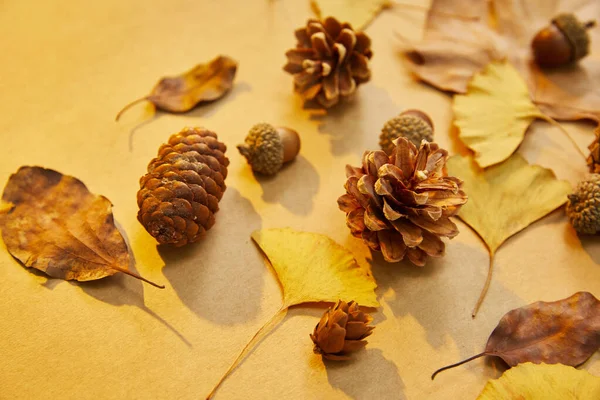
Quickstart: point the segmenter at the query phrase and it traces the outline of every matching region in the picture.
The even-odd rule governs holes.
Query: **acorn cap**
[[[556,16],[552,21],[552,22],[564,35],[569,42],[572,49],[571,62],[576,61],[586,56],[589,52],[590,39],[587,30],[589,27],[593,26],[594,22],[589,22],[585,24],[580,22],[574,14],[567,13]]]
[[[571,224],[577,232],[585,234],[595,234],[600,232],[600,174],[589,174],[583,181],[579,182],[574,193],[569,195],[566,210],[567,215]]]
[[[259,123],[252,127],[245,139],[245,143],[237,146],[241,154],[246,158],[252,169],[255,172],[267,175],[274,175],[279,171],[284,163],[293,160],[299,152],[300,146],[300,142],[299,135],[294,131],[288,128],[280,127],[276,128],[269,124],[265,123]]]
[[[418,148],[423,140],[430,142],[433,140],[433,123],[428,115],[421,111],[412,109],[402,112],[397,116],[387,121],[381,131],[379,144],[384,151],[389,155],[395,146],[393,141],[400,137],[404,137],[410,141]]]

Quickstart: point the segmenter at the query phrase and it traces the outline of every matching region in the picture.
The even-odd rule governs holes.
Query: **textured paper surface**
[[[496,255],[495,276],[485,303],[475,321],[469,315],[485,277],[489,257],[481,240],[460,221],[460,235],[448,243],[447,256],[419,269],[406,264],[386,265],[380,255],[371,256],[361,242],[351,237],[335,201],[343,191],[345,163],[358,165],[364,149],[377,149],[379,130],[386,120],[405,108],[420,108],[432,115],[438,142],[456,153],[449,97],[411,79],[398,54],[396,32],[414,39],[424,13],[414,9],[386,11],[366,30],[373,40],[373,81],[360,87],[354,101],[325,115],[305,110],[292,89],[292,78],[283,72],[284,52],[295,44],[293,32],[310,15],[309,2],[295,0],[213,1],[43,1],[5,0],[0,3],[0,117],[0,185],[23,164],[39,165],[78,177],[95,193],[107,196],[114,204],[115,220],[129,242],[140,274],[168,286],[162,291],[120,274],[100,281],[81,284],[45,278],[20,266],[0,245],[0,399],[199,399],[207,394],[254,332],[281,306],[281,291],[249,236],[255,229],[286,226],[325,234],[352,250],[361,264],[371,264],[382,306],[374,316],[377,326],[366,347],[350,364],[325,363],[313,353],[309,335],[323,310],[319,308],[295,308],[226,381],[215,399],[467,399],[476,397],[489,378],[500,376],[500,364],[483,358],[429,380],[434,369],[480,352],[500,317],[509,310],[539,300],[557,300],[583,289],[600,296],[600,238],[578,239],[559,210],[506,241]],[[230,166],[226,192],[214,227],[202,243],[182,249],[159,248],[136,220],[138,182],[162,142],[186,125],[202,125],[216,131],[229,148]],[[148,92],[160,76],[178,73],[223,52],[240,62],[235,88],[224,99],[182,115],[157,114],[154,118],[145,106],[134,107],[116,124],[113,116],[126,103]],[[303,136],[301,156],[274,179],[256,179],[235,148],[253,124],[261,121],[290,126]],[[519,151],[527,160],[553,169],[559,178],[574,182],[586,171],[585,164],[559,130],[535,121]],[[591,124],[567,125],[583,149],[593,137]],[[600,376],[600,357],[597,353],[582,367]]]

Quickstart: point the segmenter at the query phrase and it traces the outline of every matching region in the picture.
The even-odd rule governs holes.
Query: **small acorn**
[[[280,170],[284,163],[291,161],[296,157],[300,149],[300,139],[298,133],[291,129],[283,127],[275,127],[266,123],[259,123],[252,127],[247,136],[244,143],[237,146],[238,150],[247,160],[254,172],[266,175],[274,175]]]
[[[534,38],[532,42],[532,48],[535,60],[538,65],[542,67],[557,67],[576,62],[584,57],[589,53],[590,39],[587,30],[595,26],[596,22],[592,20],[585,23],[581,23],[574,14],[561,14],[552,19],[551,24],[539,31]]]
[[[387,121],[382,129],[380,136],[380,147],[389,155],[395,147],[393,141],[399,137],[404,137],[410,141],[418,148],[419,148],[423,138],[429,142],[433,141],[433,123],[429,116],[423,112],[419,110],[410,109],[403,112],[397,116]]]

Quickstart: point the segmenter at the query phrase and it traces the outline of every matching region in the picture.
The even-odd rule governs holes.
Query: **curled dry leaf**
[[[134,101],[125,106],[116,116],[116,121],[127,110],[132,106],[142,101],[149,101],[158,109],[176,113],[189,111],[201,102],[213,101],[218,99],[231,89],[237,69],[237,62],[226,56],[219,56],[205,64],[199,64],[192,69],[180,75],[171,77],[164,77],[158,82],[149,95]]]
[[[466,92],[468,83],[473,75],[485,68],[491,61],[506,59],[512,63],[526,82],[532,100],[547,116],[561,120],[592,119],[600,122],[600,61],[597,56],[600,52],[600,29],[591,29],[591,55],[582,60],[578,64],[556,69],[541,69],[533,62],[530,48],[531,42],[536,33],[561,11],[572,10],[585,21],[600,14],[600,2],[593,0],[572,0],[558,1],[536,0],[495,0],[488,2],[477,0],[433,0],[429,14],[423,41],[415,45],[406,45],[403,51],[407,57],[410,69],[422,80],[442,90],[462,93]],[[490,18],[489,3],[494,11],[494,18]],[[490,23],[495,20],[495,27]]]
[[[510,157],[522,142],[525,132],[533,120],[537,118],[549,120],[530,100],[526,85],[514,67],[506,62],[492,62],[481,71],[475,75],[468,85],[466,95],[455,95],[453,106],[455,117],[455,123],[459,128],[459,136],[466,145],[475,152],[475,160],[480,167],[485,168],[503,161]]]
[[[326,236],[320,234],[296,231],[289,228],[267,229],[253,232],[252,238],[267,257],[281,284],[283,293],[283,305],[270,320],[262,326],[233,363],[207,397],[211,398],[221,384],[250,351],[285,315],[289,307],[310,302],[327,302],[334,303],[341,299],[353,299],[358,303],[367,307],[379,307],[375,292],[376,284],[372,275],[358,264],[350,252]]]
[[[439,369],[432,376],[432,380],[440,372],[463,364],[474,359],[487,355],[500,357],[511,367],[527,362],[577,366],[585,361],[600,348],[600,301],[588,292],[579,292],[568,298],[552,302],[545,302],[539,301],[524,307],[513,310],[504,315],[490,336],[483,352],[458,363]]]
[[[92,194],[82,182],[75,178],[52,170],[39,167],[22,167],[11,176],[4,190],[2,200],[11,204],[10,210],[4,214],[0,213],[0,227],[3,239],[9,252],[27,267],[35,268],[54,278],[83,281],[95,280],[121,272],[142,280],[156,287],[164,288],[128,270],[129,258],[127,245],[114,223],[111,203],[106,197]]]
[[[537,400],[596,400],[600,398],[600,378],[593,375],[586,371],[578,370],[572,367],[559,364],[550,365],[544,364],[523,363],[507,371],[498,379],[489,381],[476,400],[512,400],[516,399]]]
[[[459,211],[458,216],[478,233],[487,246],[490,254],[490,264],[486,281],[473,312],[474,317],[484,298],[491,281],[494,253],[510,237],[559,207],[567,201],[567,196],[571,191],[571,186],[567,181],[558,181],[552,171],[536,165],[529,165],[519,154],[515,154],[503,163],[481,171],[473,162],[470,157],[454,156],[449,159],[447,165],[449,174],[459,176],[464,182],[463,189],[469,194],[470,200]]]
[[[341,21],[347,22],[352,25],[355,29],[362,30],[384,9],[390,7],[392,4],[391,0],[310,0],[311,7],[317,18],[324,20],[327,16],[332,16]]]

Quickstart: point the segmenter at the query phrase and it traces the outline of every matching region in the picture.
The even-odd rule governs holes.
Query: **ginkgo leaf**
[[[521,143],[528,127],[535,118],[547,119],[530,100],[527,86],[514,67],[509,62],[492,62],[482,71],[476,74],[467,86],[467,93],[463,95],[456,95],[454,99],[453,108],[455,116],[455,125],[460,128],[459,135],[460,139],[471,149],[475,152],[475,161],[483,168],[502,162],[511,156]]]
[[[529,165],[520,155],[515,154],[503,163],[483,170],[473,163],[470,157],[454,156],[448,160],[447,167],[450,175],[459,176],[464,182],[464,191],[469,194],[470,201],[460,209],[458,216],[476,231],[488,247],[490,254],[490,265],[487,280],[473,312],[474,317],[482,302],[491,280],[494,254],[505,240],[564,204],[572,188],[568,182],[557,180],[552,171],[536,165]]]
[[[129,270],[129,255],[127,245],[114,223],[111,202],[103,196],[92,194],[80,180],[43,167],[21,167],[15,174],[11,175],[1,198],[9,207],[0,212],[0,227],[3,239],[9,252],[27,267],[38,269],[51,277],[69,280],[86,281],[100,279],[121,272],[140,279],[157,287],[164,288],[148,280]]]
[[[330,15],[343,22],[347,22],[352,25],[355,29],[360,30],[364,29],[382,10],[392,5],[391,0],[310,0],[311,7],[318,18],[323,19]]]
[[[529,400],[595,400],[600,399],[600,377],[595,376],[584,370],[578,370],[572,367],[559,364],[535,364],[528,362],[519,365],[506,371],[500,378],[488,382],[476,400],[512,400],[516,399]]]
[[[269,229],[253,232],[252,239],[257,243],[269,260],[278,277],[283,289],[283,302],[285,307],[296,305],[308,302],[335,302],[339,299],[351,299],[364,306],[373,307],[379,306],[375,293],[376,284],[372,275],[360,267],[350,252],[326,236],[313,233],[301,232],[286,228],[281,229]]]
[[[339,300],[349,301],[353,300],[362,306],[379,307],[375,292],[376,283],[372,275],[358,264],[350,252],[328,237],[320,234],[296,231],[288,227],[278,229],[266,229],[253,232],[252,237],[270,262],[278,278],[283,290],[283,305],[270,320],[265,323],[246,346],[207,397],[211,398],[224,380],[237,366],[257,343],[284,317],[289,307],[310,302],[335,302]]]

